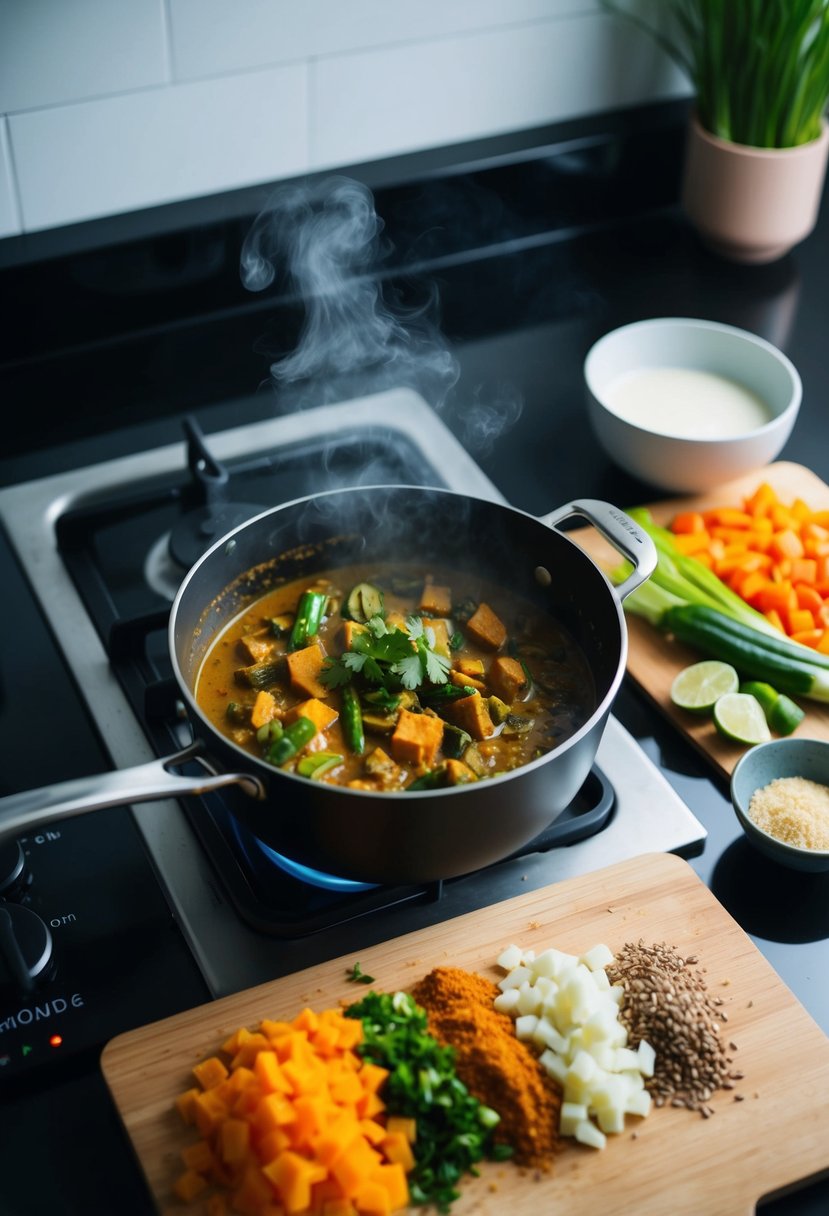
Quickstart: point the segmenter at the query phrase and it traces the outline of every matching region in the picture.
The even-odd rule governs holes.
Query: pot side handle
[[[579,498],[541,518],[541,522],[553,528],[574,514],[582,516],[599,531],[602,536],[634,566],[633,572],[621,583],[614,586],[614,591],[622,600],[651,576],[657,564],[657,552],[652,540],[634,521],[618,508],[600,500]]]
[[[264,798],[265,792],[262,783],[253,774],[217,772],[203,754],[201,744],[197,742],[179,752],[138,766],[80,778],[0,798],[0,842],[49,822],[99,809],[190,794],[199,794],[237,783],[254,798]],[[198,761],[204,771],[194,775],[180,775],[169,770],[191,761]]]

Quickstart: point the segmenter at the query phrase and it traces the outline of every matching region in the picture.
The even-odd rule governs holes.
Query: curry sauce
[[[477,781],[521,766],[555,748],[583,725],[596,707],[595,689],[587,660],[570,633],[540,609],[499,586],[453,570],[409,566],[378,570],[376,566],[350,565],[277,586],[229,623],[202,661],[195,695],[202,712],[219,731],[253,755],[308,779],[368,791],[438,788]]]

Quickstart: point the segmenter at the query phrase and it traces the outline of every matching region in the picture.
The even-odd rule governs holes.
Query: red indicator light
[[[62,1036],[58,1034],[55,1034],[50,1037],[49,1042],[50,1046],[54,1048],[59,1047],[63,1041]]]

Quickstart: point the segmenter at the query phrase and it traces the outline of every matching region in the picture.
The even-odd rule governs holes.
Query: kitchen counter
[[[625,508],[660,496],[615,468],[594,443],[583,406],[582,361],[593,340],[615,326],[651,316],[692,315],[744,327],[782,347],[803,377],[803,406],[782,458],[802,463],[829,482],[825,336],[829,329],[829,203],[825,202],[816,232],[788,257],[766,268],[725,264],[702,248],[676,205],[684,110],[670,106],[566,125],[541,150],[507,146],[470,150],[453,167],[419,162],[411,181],[392,182],[358,166],[354,177],[372,184],[390,248],[380,266],[383,282],[405,305],[419,358],[393,372],[424,395],[511,504],[537,515],[576,497],[600,497]],[[268,363],[295,348],[303,319],[295,290],[282,283],[260,296],[248,296],[238,284],[238,252],[262,192],[250,192],[220,208],[214,200],[173,209],[177,231],[160,237],[158,214],[106,225],[106,240],[91,227],[0,246],[0,276],[17,304],[0,353],[0,383],[10,437],[0,460],[0,484],[8,484],[177,440],[183,413],[193,411],[207,433],[285,410],[355,396],[393,382],[387,367],[365,366],[284,386],[276,397],[266,383]],[[723,781],[627,681],[613,711],[709,832],[705,847],[690,863],[753,940],[823,1030],[829,1033],[829,876],[789,873],[754,853],[742,836]],[[829,1182],[763,1206],[771,1214],[827,1211]],[[15,631],[6,629],[0,647],[0,677],[9,673]],[[5,781],[10,791],[22,780],[19,758]],[[79,758],[79,771],[92,771],[98,760]],[[657,149],[654,169],[644,154],[651,142]],[[47,756],[38,777],[52,780]]]

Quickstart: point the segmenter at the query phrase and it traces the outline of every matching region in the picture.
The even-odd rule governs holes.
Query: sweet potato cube
[[[480,646],[496,651],[504,644],[507,636],[506,627],[500,619],[486,603],[481,602],[474,614],[469,618],[466,627],[468,633]]]
[[[272,720],[276,715],[276,699],[271,693],[263,689],[258,692],[251,712],[251,724],[254,729],[258,729]]]
[[[386,1134],[391,1135],[398,1133],[403,1134],[410,1144],[415,1144],[417,1136],[417,1124],[416,1119],[412,1117],[394,1116],[389,1116],[386,1125]]]
[[[463,674],[475,677],[480,679],[484,677],[484,664],[481,659],[458,656],[453,665],[455,670]]]
[[[309,1160],[290,1150],[286,1150],[273,1161],[264,1166],[262,1171],[272,1182],[287,1213],[292,1214],[301,1212],[310,1207],[311,1193],[311,1186],[316,1182],[324,1180],[327,1172],[325,1166]]]
[[[194,1100],[202,1091],[197,1088],[193,1087],[177,1096],[175,1100],[175,1104],[183,1121],[187,1124],[193,1124],[195,1120]]]
[[[410,762],[416,765],[432,766],[442,742],[443,726],[441,719],[425,714],[416,714],[403,708],[399,714],[396,726],[390,740],[392,755],[398,763]]]
[[[230,1118],[222,1123],[219,1129],[219,1150],[223,1161],[228,1164],[237,1164],[244,1161],[248,1156],[250,1144],[250,1124],[245,1120]]]
[[[447,719],[455,725],[466,731],[474,739],[479,741],[491,737],[494,733],[494,726],[485,700],[477,692],[467,697],[462,698],[447,706],[444,710]]]
[[[366,626],[361,623],[349,620],[343,622],[342,628],[343,650],[351,650],[356,636],[367,631]]]
[[[438,653],[448,658],[450,656],[449,631],[447,623],[445,619],[424,618],[423,622],[424,626],[429,628],[433,631],[434,637],[434,642],[433,649]]]
[[[190,1203],[207,1188],[208,1184],[205,1178],[194,1170],[186,1170],[175,1181],[172,1188],[177,1197],[186,1203]]]
[[[286,658],[291,686],[294,691],[310,698],[324,698],[328,691],[318,678],[325,661],[325,656],[319,644],[313,643],[306,647],[289,653]]]
[[[360,1216],[391,1216],[392,1208],[387,1189],[378,1181],[372,1180],[367,1180],[358,1188],[353,1197],[356,1209]]]
[[[396,1211],[409,1203],[409,1189],[403,1166],[396,1162],[379,1166],[373,1171],[371,1176],[372,1180],[380,1183],[388,1194],[391,1210]]]
[[[434,617],[447,617],[451,615],[452,604],[450,587],[430,583],[426,583],[421,594],[419,608],[421,614]]]
[[[446,777],[449,785],[465,784],[477,780],[476,774],[469,766],[459,759],[449,758],[446,762]]]
[[[519,661],[508,656],[498,656],[493,660],[488,673],[488,683],[493,692],[506,703],[511,704],[520,690],[526,686],[527,680],[523,667]]]
[[[389,1163],[399,1163],[406,1173],[414,1168],[415,1160],[408,1138],[401,1132],[387,1133],[380,1143],[380,1148]]]
[[[185,1147],[180,1154],[183,1163],[186,1168],[202,1174],[208,1173],[215,1167],[215,1158],[209,1143],[203,1139],[195,1142]]]
[[[274,649],[274,636],[269,637],[263,633],[243,636],[240,640],[239,645],[244,655],[252,663],[262,662],[270,657]]]
[[[288,724],[300,717],[304,717],[312,721],[319,732],[325,731],[338,718],[338,711],[328,704],[316,698],[310,698],[293,707],[286,714],[284,720]]]
[[[487,685],[479,676],[465,674],[457,670],[452,670],[449,674],[450,681],[455,684],[462,687],[469,687],[475,689],[480,692],[486,690]]]
[[[193,1067],[193,1073],[204,1090],[209,1090],[224,1081],[228,1076],[228,1069],[218,1057],[210,1057]]]
[[[382,1162],[382,1156],[375,1150],[358,1134],[331,1165],[330,1172],[339,1184],[344,1194],[350,1198]]]

